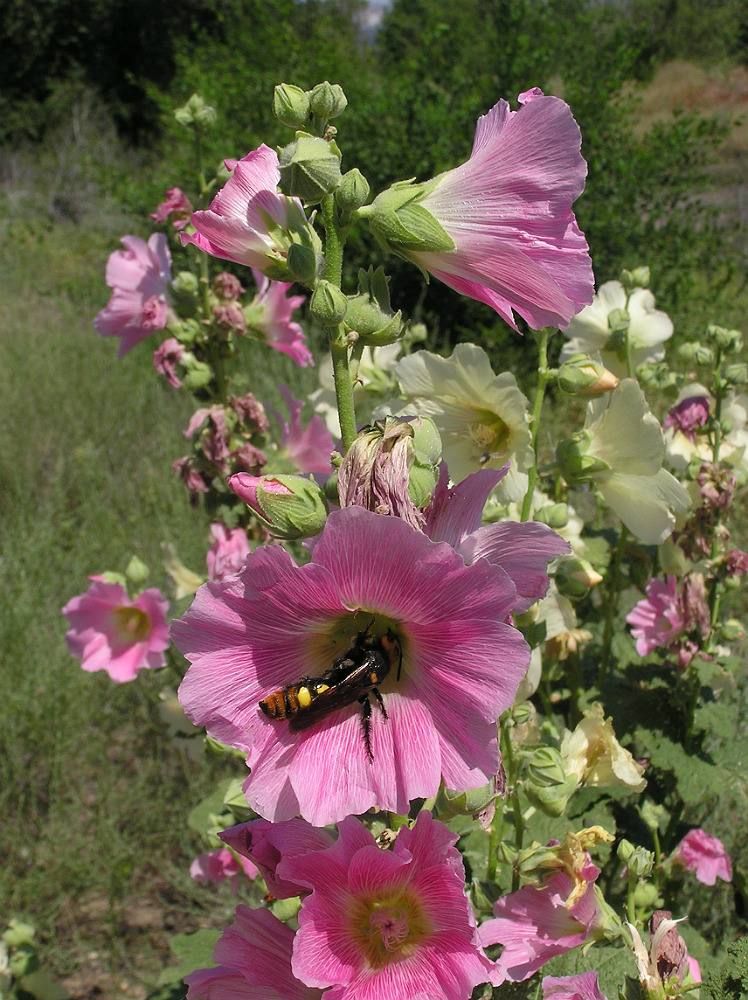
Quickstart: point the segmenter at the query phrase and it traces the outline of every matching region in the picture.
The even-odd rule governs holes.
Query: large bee
[[[271,719],[287,719],[292,730],[304,730],[337,710],[358,701],[361,705],[363,739],[369,759],[373,761],[370,739],[370,723],[372,707],[369,695],[373,694],[385,720],[389,717],[377,687],[388,675],[394,664],[398,664],[398,680],[402,664],[402,652],[398,637],[390,630],[381,637],[368,635],[368,629],[357,634],[352,646],[334,662],[331,668],[318,677],[304,676],[297,682],[271,693],[259,702],[260,709]]]

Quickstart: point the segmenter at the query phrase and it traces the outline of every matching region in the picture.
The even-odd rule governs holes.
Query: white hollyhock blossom
[[[657,419],[650,411],[643,393],[635,379],[624,379],[612,393],[589,403],[582,432],[560,446],[559,455],[567,481],[574,485],[584,481],[591,481],[607,503],[632,533],[647,544],[660,544],[671,533],[675,524],[675,514],[685,511],[690,505],[689,495],[680,483],[662,467],[665,451],[663,431]]]
[[[403,413],[416,412],[433,420],[441,436],[444,456],[452,482],[458,482],[482,468],[500,469],[510,461],[509,471],[496,488],[496,495],[503,502],[522,499],[528,487],[528,470],[533,461],[528,415],[528,401],[518,387],[514,375],[506,372],[495,375],[486,352],[476,345],[464,343],[456,346],[451,357],[447,358],[422,350],[400,360],[394,369],[403,397],[410,404]]]
[[[609,327],[609,315],[616,310],[627,310],[630,318],[628,332],[633,369],[645,362],[655,362],[663,359],[665,352],[663,343],[673,335],[673,324],[667,314],[654,308],[655,298],[648,289],[638,288],[633,291],[627,305],[625,287],[618,281],[610,281],[601,285],[591,304],[580,311],[562,332],[568,340],[561,350],[561,363],[576,353],[594,354],[599,353],[604,366],[620,378],[627,376],[623,334],[614,333]]]

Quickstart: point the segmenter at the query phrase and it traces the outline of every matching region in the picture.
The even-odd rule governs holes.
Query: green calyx
[[[297,197],[307,204],[314,204],[335,190],[340,180],[340,168],[341,154],[335,142],[327,140],[298,131],[296,140],[279,150],[280,189],[288,196]]]
[[[388,280],[381,267],[376,269],[370,267],[365,271],[360,269],[358,294],[348,297],[348,306],[345,317],[346,330],[357,334],[359,339],[368,347],[382,346],[393,343],[400,338],[405,329],[400,311],[393,313],[390,306]]]
[[[375,237],[388,249],[401,256],[408,256],[408,252],[452,252],[455,248],[455,243],[434,216],[418,202],[432,189],[434,181],[414,185],[411,181],[398,182],[378,196],[371,205],[359,210],[359,214],[367,217]]]

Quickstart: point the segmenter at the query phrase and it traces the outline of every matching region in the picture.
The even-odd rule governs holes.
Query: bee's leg
[[[380,709],[386,721],[388,718],[387,712],[382,698],[376,686],[372,691],[376,698]]]
[[[362,719],[363,737],[367,755],[372,763],[374,759],[370,741],[370,735],[371,703],[367,695],[358,700],[362,707],[361,717]]]

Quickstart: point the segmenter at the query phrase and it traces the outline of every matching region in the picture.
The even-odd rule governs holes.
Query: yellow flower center
[[[487,455],[492,456],[505,453],[509,448],[511,433],[509,426],[497,415],[486,410],[476,412],[476,420],[469,426],[469,434],[471,439],[477,447],[481,455]]]
[[[131,606],[123,606],[115,609],[112,613],[115,629],[120,640],[129,645],[145,641],[149,637],[151,630],[151,624],[149,616],[141,609]]]
[[[410,956],[430,933],[430,926],[419,899],[411,891],[405,890],[401,895],[385,898],[358,899],[354,904],[351,924],[356,942],[373,970]]]

